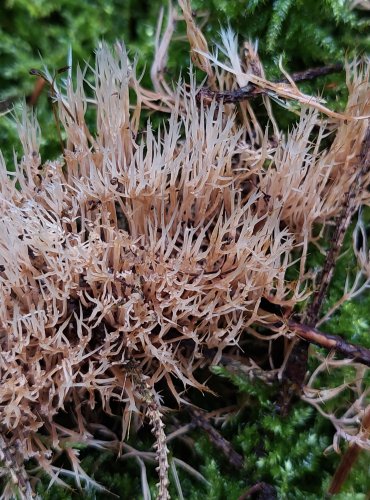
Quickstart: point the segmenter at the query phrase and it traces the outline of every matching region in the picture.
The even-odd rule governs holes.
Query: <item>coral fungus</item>
[[[209,53],[207,46],[188,17],[188,33],[196,63],[207,72],[211,88],[229,91],[251,83],[262,91],[275,133],[261,127],[249,101],[228,104],[199,98],[194,76],[173,88],[161,79],[161,54],[166,51],[166,41],[157,44],[157,56],[152,75],[156,92],[143,89],[122,43],[117,43],[112,51],[104,44],[97,49],[93,84],[79,68],[74,84],[70,73],[61,87],[47,74],[66,139],[61,158],[45,162],[39,153],[40,131],[35,117],[24,112],[18,124],[24,154],[12,173],[0,162],[0,372],[0,416],[5,468],[10,474],[9,495],[14,481],[26,497],[30,492],[26,472],[14,477],[14,470],[22,470],[24,460],[34,459],[51,475],[57,476],[53,461],[66,449],[77,481],[86,479],[78,461],[78,451],[65,445],[68,439],[98,445],[88,415],[97,405],[108,413],[116,412],[123,417],[122,438],[128,429],[131,412],[140,412],[150,420],[157,443],[161,498],[167,498],[167,461],[158,383],[164,383],[180,405],[187,386],[208,390],[196,373],[197,368],[218,363],[225,349],[237,351],[243,336],[253,335],[267,342],[284,335],[288,346],[295,333],[287,319],[297,304],[308,298],[313,285],[305,267],[308,243],[315,240],[314,228],[334,220],[350,196],[353,210],[369,202],[369,192],[362,188],[370,181],[369,169],[358,166],[370,115],[369,66],[355,62],[347,68],[349,97],[343,116],[328,112],[320,100],[307,97],[292,82],[281,84],[269,82],[240,57],[235,38],[230,31],[223,32],[222,61]],[[303,105],[297,126],[286,135],[279,131],[268,98],[296,99]],[[144,107],[170,113],[156,132],[149,121],[144,126],[140,119]],[[89,131],[85,118],[88,105],[96,112],[96,131]],[[57,418],[67,407],[74,422],[68,429]],[[278,304],[284,313],[280,316],[266,311],[266,304]],[[288,279],[287,270],[298,261],[298,278]],[[346,435],[345,422],[335,421],[342,435]],[[359,396],[356,415],[363,411]],[[331,133],[332,141],[322,141]],[[188,4],[180,2],[185,12]],[[170,38],[171,25],[165,33]]]

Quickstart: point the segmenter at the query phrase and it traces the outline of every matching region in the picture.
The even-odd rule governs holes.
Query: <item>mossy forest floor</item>
[[[337,453],[325,450],[331,445],[335,431],[331,423],[310,405],[296,397],[285,416],[281,410],[281,387],[277,382],[266,383],[248,378],[239,364],[221,363],[197,374],[200,381],[206,381],[213,394],[190,390],[183,396],[204,410],[202,414],[176,410],[176,403],[163,388],[163,398],[173,405],[165,413],[166,436],[178,435],[169,441],[170,461],[171,498],[219,500],[245,498],[247,490],[258,483],[267,483],[251,498],[312,499],[324,498],[340,459]],[[139,72],[148,64],[153,53],[156,24],[162,2],[103,0],[80,2],[73,0],[8,0],[0,4],[0,99],[3,112],[26,96],[30,97],[35,89],[35,79],[28,74],[31,68],[41,68],[44,63],[51,70],[67,65],[68,50],[71,46],[74,61],[92,61],[94,48],[101,39],[111,42],[122,38],[133,53],[137,53]],[[226,1],[212,0],[206,4],[199,1],[192,2],[195,17],[209,40],[217,40],[219,28],[230,24],[242,39],[259,40],[259,53],[269,79],[279,78],[278,60],[280,56],[286,70],[292,72],[339,62],[367,52],[370,46],[370,10],[350,9],[351,1],[325,0]],[[73,442],[71,446],[80,449],[81,464],[88,474],[107,490],[77,489],[72,479],[64,478],[72,489],[68,491],[50,483],[42,474],[34,487],[42,499],[51,500],[79,498],[94,499],[112,498],[133,499],[143,498],[142,481],[146,473],[152,497],[156,497],[156,462],[147,460],[146,453],[152,451],[153,436],[146,426],[136,429],[134,420],[122,459],[114,452],[92,449]],[[368,290],[361,295],[344,303],[321,329],[326,332],[345,335],[345,340],[370,348],[370,295]],[[323,315],[342,296],[347,277],[354,279],[355,258],[352,247],[353,224],[349,229],[323,309]],[[299,87],[307,94],[323,93],[330,108],[342,111],[346,96],[344,72],[316,79]],[[370,497],[369,455],[363,451],[337,499],[364,500]],[[36,107],[42,131],[44,157],[54,158],[61,154],[49,99],[45,88],[37,101]],[[189,65],[189,47],[185,38],[185,24],[179,20],[167,67],[169,77],[176,81]],[[8,166],[13,163],[13,151],[20,150],[14,123],[9,114],[0,117],[0,144]],[[280,126],[287,131],[296,122],[296,116],[273,103],[273,108]],[[317,272],[325,259],[316,247],[309,249],[309,267]],[[121,423],[118,417],[94,414],[92,418],[114,431]],[[329,248],[333,228],[327,226],[323,245]],[[142,458],[126,456],[130,446],[142,452]],[[363,209],[362,216],[368,229],[370,221],[370,209]],[[256,107],[261,122],[267,123],[262,104]],[[61,423],[68,418],[68,407],[59,417]],[[56,466],[68,467],[68,461],[61,458]],[[149,79],[145,75],[142,85],[150,87]],[[258,354],[259,344],[254,341],[252,348]],[[350,393],[342,393],[344,406]],[[161,121],[153,118],[153,129]],[[316,369],[312,360],[309,371]],[[329,373],[323,377],[337,376]]]

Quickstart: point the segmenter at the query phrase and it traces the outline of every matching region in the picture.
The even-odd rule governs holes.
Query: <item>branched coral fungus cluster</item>
[[[273,126],[264,132],[249,101],[225,104],[216,99],[200,100],[194,77],[172,89],[164,80],[162,71],[176,13],[172,12],[162,40],[157,43],[157,58],[152,70],[155,93],[142,88],[122,43],[111,49],[103,45],[97,50],[90,95],[85,94],[84,72],[78,69],[75,84],[69,75],[62,89],[47,74],[66,138],[62,157],[54,161],[44,161],[39,154],[40,133],[36,119],[24,112],[18,125],[24,153],[14,172],[8,172],[2,161],[0,172],[0,369],[1,373],[0,412],[4,473],[10,477],[5,493],[10,497],[16,484],[25,496],[31,494],[26,472],[14,477],[14,470],[22,470],[23,462],[32,459],[56,479],[55,458],[67,452],[76,480],[86,479],[78,461],[78,451],[65,443],[71,440],[98,445],[88,414],[96,407],[123,415],[123,436],[128,427],[131,412],[140,412],[150,420],[157,443],[161,498],[167,498],[167,453],[157,385],[161,380],[181,405],[184,387],[206,388],[196,376],[197,368],[219,361],[225,349],[237,349],[245,334],[268,340],[281,336],[294,337],[288,319],[296,304],[308,298],[312,288],[305,267],[308,243],[314,240],[313,229],[338,217],[354,181],[359,184],[350,201],[355,208],[370,201],[365,188],[370,176],[366,168],[359,177],[359,162],[370,114],[369,65],[355,62],[348,69],[349,104],[341,117],[329,112],[319,100],[303,95],[293,83],[271,84],[251,63],[251,57],[241,58],[231,30],[223,32],[222,62],[210,54],[204,39],[189,15],[187,2],[181,2],[196,63],[207,72],[212,90],[232,90],[250,84],[262,92]],[[287,135],[280,133],[268,100],[270,96],[298,100],[303,106],[297,126]],[[140,119],[143,108],[171,113],[156,132],[148,121],[143,127]],[[88,105],[96,111],[96,132],[89,131],[85,118]],[[263,303],[279,304],[286,315],[279,317],[264,310]],[[69,429],[60,423],[57,417],[67,408],[73,416]],[[298,258],[299,278],[291,282],[285,274]],[[365,398],[360,388],[355,415],[364,411]],[[333,139],[327,149],[321,144],[330,133]],[[251,44],[246,45],[255,61],[259,59]]]

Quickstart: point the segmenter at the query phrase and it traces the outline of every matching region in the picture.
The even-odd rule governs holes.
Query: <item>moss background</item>
[[[204,475],[208,483],[199,482],[191,475],[177,468],[185,499],[236,499],[253,484],[264,481],[276,487],[278,498],[296,499],[323,498],[339,460],[336,454],[323,455],[323,451],[332,443],[333,429],[331,424],[305,403],[297,401],[290,415],[281,418],[276,410],[278,388],[250,382],[238,374],[230,374],[224,367],[215,367],[209,383],[221,397],[190,394],[194,401],[209,411],[221,406],[235,405],[240,411],[227,420],[219,430],[245,458],[245,466],[240,471],[231,466],[227,458],[216,449],[203,431],[195,430],[189,433],[193,446],[192,451],[180,442],[173,442],[171,449],[172,456],[184,460]],[[101,38],[111,43],[118,39],[124,40],[131,52],[139,55],[139,68],[149,67],[154,47],[154,37],[161,1],[105,0],[4,0],[0,5],[0,113],[31,94],[36,80],[28,74],[31,68],[41,69],[44,63],[51,71],[66,65],[68,49],[72,47],[74,64],[94,59],[94,48]],[[206,20],[203,30],[209,41],[216,39],[220,26],[230,24],[242,39],[259,39],[259,51],[268,76],[273,79],[279,76],[277,61],[281,55],[286,69],[292,71],[343,61],[345,56],[370,52],[370,11],[349,10],[350,2],[343,0],[209,0],[205,9],[204,2],[193,0],[192,4],[200,24]],[[118,460],[110,453],[81,449],[82,462],[89,474],[122,499],[141,498],[140,470],[135,460]],[[347,303],[324,327],[332,333],[345,332],[347,339],[370,347],[369,332],[370,296],[363,297]],[[45,90],[36,105],[42,131],[43,151],[49,158],[59,154],[58,140],[48,97]],[[369,456],[363,454],[338,499],[366,499],[370,489]],[[343,74],[315,80],[302,87],[306,92],[323,92],[331,107],[341,109],[346,96]],[[169,78],[177,79],[181,69],[189,64],[189,48],[186,40],[184,23],[179,22],[177,28],[178,39],[172,44],[168,68]],[[10,169],[13,162],[13,149],[20,151],[14,120],[7,115],[0,117],[0,147]],[[350,234],[344,249],[345,254],[331,287],[326,308],[341,296],[346,276],[354,266]],[[81,498],[81,492],[63,490],[54,486],[48,490],[48,480],[41,477],[37,489],[42,499],[60,499]],[[149,450],[153,442],[150,432],[143,428],[138,435],[132,436],[132,444],[138,449]],[[282,127],[288,127],[295,117],[284,111],[276,110]],[[83,498],[109,498],[107,492],[83,491]],[[153,498],[155,494],[156,474],[154,465],[148,469]],[[179,413],[175,415],[181,424],[189,421],[189,415]],[[313,250],[311,260],[311,266],[320,264],[320,258]],[[181,497],[172,480],[171,490],[172,498]],[[148,77],[144,77],[144,84],[150,85]]]

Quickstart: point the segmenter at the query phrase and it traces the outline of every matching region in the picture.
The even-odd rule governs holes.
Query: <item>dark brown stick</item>
[[[370,127],[368,127],[364,139],[362,146],[356,175],[354,180],[345,196],[344,205],[336,222],[336,229],[332,238],[330,248],[326,258],[324,266],[319,276],[316,290],[311,304],[308,309],[303,321],[312,332],[318,320],[321,308],[333,276],[336,262],[343,244],[346,232],[356,209],[355,196],[363,177],[370,167]],[[307,369],[308,353],[308,345],[296,338],[292,351],[285,368],[281,401],[281,406],[286,414],[290,406],[292,396],[300,392],[304,383],[304,380]],[[355,346],[352,350],[346,347],[346,343],[338,337],[338,341],[335,347],[339,352],[342,348],[342,353],[346,356],[355,358],[359,349]]]
[[[30,106],[36,106],[37,102],[46,83],[46,80],[40,76],[36,80],[32,94],[27,98],[27,104]]]
[[[298,72],[292,73],[291,77],[294,82],[300,82],[314,79],[318,77],[324,76],[335,73],[339,73],[344,69],[343,64],[339,63],[336,64],[319,67],[312,68]],[[277,81],[277,83],[288,83],[288,80],[285,78]]]
[[[342,337],[321,332],[313,327],[292,321],[288,321],[288,327],[301,338],[309,342],[329,350],[333,349],[345,356],[365,365],[370,366],[370,349],[347,342]]]
[[[364,139],[361,151],[359,164],[356,176],[348,191],[342,211],[337,220],[337,227],[332,239],[332,243],[323,268],[320,278],[320,285],[309,308],[306,321],[313,326],[316,324],[319,312],[333,275],[335,267],[336,260],[342,247],[346,232],[356,208],[355,200],[355,196],[360,184],[361,179],[370,168],[370,126],[368,126]]]
[[[36,82],[33,90],[31,95],[27,96],[26,101],[29,106],[35,106],[38,100],[45,85],[45,80],[39,77]],[[10,98],[0,102],[0,113],[6,112],[11,109],[14,105],[16,101],[16,97]]]
[[[269,484],[264,482],[258,482],[239,497],[238,500],[245,500],[250,497],[258,494],[258,499],[263,500],[261,499],[268,500],[277,500],[277,493],[275,488]]]
[[[225,454],[228,458],[231,464],[235,467],[239,469],[243,467],[244,462],[243,457],[234,450],[232,446],[210,423],[203,412],[190,406],[187,406],[187,409],[191,416],[193,424],[205,430],[213,444]]]
[[[248,84],[248,85],[240,89],[221,92],[216,92],[206,88],[201,88],[197,95],[198,100],[204,100],[207,102],[211,102],[214,98],[217,102],[223,100],[224,103],[234,103],[253,98],[265,93],[265,90],[251,83]],[[317,77],[339,72],[343,70],[343,64],[337,64],[308,69],[300,72],[296,72],[291,75],[291,79],[295,82],[299,82],[311,80]],[[274,83],[289,83],[288,79],[284,78],[273,82]]]
[[[350,444],[333,476],[331,484],[328,492],[331,496],[340,492],[341,488],[346,480],[353,465],[358,458],[359,454],[363,450],[355,443]],[[370,411],[368,410],[365,415],[362,421],[362,426],[364,431],[368,436],[370,429]]]
[[[14,105],[14,101],[12,98],[8,98],[10,99],[7,99],[0,101],[0,113],[5,113],[9,111],[13,106]]]
[[[339,219],[338,224],[329,253],[324,266],[321,276],[321,285],[312,303],[308,316],[312,322],[317,318],[324,298],[334,272],[335,262],[343,243],[345,234],[356,208],[354,201],[356,192],[360,184],[361,180],[370,168],[370,124],[367,129],[361,150],[360,157],[360,164],[354,181],[350,187],[346,197],[346,201]],[[333,477],[329,492],[331,494],[339,493],[341,488],[354,464],[357,460],[361,450],[359,446],[355,444],[350,444],[342,459]],[[343,339],[337,338],[336,341],[335,349],[347,356],[352,357],[356,360],[370,366],[370,353],[368,349],[350,344],[345,343]],[[370,412],[368,411],[363,420],[362,426],[367,430],[370,428]]]

